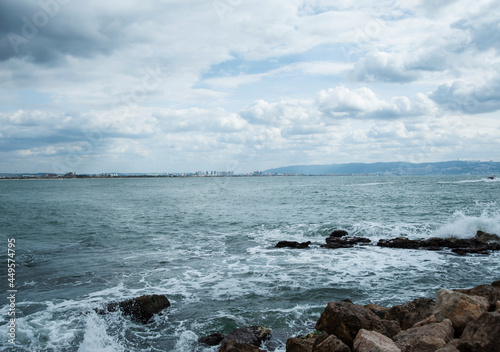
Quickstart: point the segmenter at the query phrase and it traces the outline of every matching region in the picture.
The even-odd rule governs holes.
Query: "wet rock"
[[[413,249],[419,249],[420,245],[419,241],[415,240],[411,240],[406,237],[396,237],[398,238],[390,239],[382,239],[378,241],[377,246],[384,247],[392,248]]]
[[[233,341],[225,341],[219,349],[218,352],[264,352],[266,351],[260,349],[256,346],[252,344],[246,343],[241,343]]]
[[[275,246],[275,248],[297,248],[299,249],[308,248],[311,243],[310,241],[300,243],[295,241],[279,241]]]
[[[498,352],[500,349],[500,313],[496,312],[489,312],[481,315],[477,320],[469,322],[460,339],[455,345],[456,348],[461,351],[480,352]]]
[[[353,341],[360,329],[371,330],[379,332],[391,338],[400,331],[399,323],[395,321],[383,320],[370,310],[362,306],[346,302],[330,302],[320,316],[316,324],[316,330],[320,331],[324,331],[329,334],[333,334],[336,336],[351,348],[353,345]]]
[[[462,293],[444,289],[443,289],[436,292],[436,304],[434,314],[438,322],[448,319],[451,321],[458,335],[462,333],[468,322],[477,319],[484,313],[487,308],[482,305],[482,303],[472,297]]]
[[[201,337],[198,340],[199,343],[204,344],[208,346],[215,346],[220,344],[224,339],[224,334],[220,333],[214,333],[209,335]]]
[[[330,235],[330,237],[333,237],[340,238],[348,235],[348,232],[344,230],[334,230]]]
[[[477,231],[475,238],[478,242],[483,243],[492,243],[490,242],[500,243],[500,237],[495,234],[486,233],[482,231]]]
[[[363,306],[368,309],[369,309],[381,318],[385,318],[385,315],[389,309],[390,308],[380,306],[376,304],[370,304]]]
[[[106,309],[95,309],[96,313],[103,314],[107,312],[112,312],[120,310],[123,314],[131,316],[135,320],[145,324],[152,318],[154,314],[158,314],[164,309],[169,307],[170,303],[165,295],[146,295],[120,302],[114,302],[107,305]]]
[[[425,319],[429,317],[433,314],[435,306],[435,301],[429,298],[425,298],[421,297],[409,302],[402,305],[398,305],[394,306],[387,311],[384,318],[390,320],[395,320],[399,322],[402,330],[405,330],[411,327],[416,323]]]
[[[335,237],[329,236],[331,237],[326,238],[326,245],[323,245],[320,247],[332,249],[345,248],[350,248],[358,244],[368,244],[372,241],[370,239],[361,237],[343,237],[341,238]]]
[[[334,335],[330,335],[324,339],[319,343],[314,345],[313,348],[312,352],[351,352],[350,348],[347,345]]]
[[[251,344],[255,346],[260,346],[263,341],[269,338],[271,334],[270,330],[266,327],[260,326],[250,326],[248,327],[238,328],[232,331],[224,337],[223,343],[230,341],[234,341],[234,342]]]
[[[396,344],[401,350],[403,352],[433,352],[443,347],[454,338],[454,330],[451,321],[446,319],[439,323],[434,323],[419,327],[411,328],[401,332],[394,336],[393,339]]]
[[[401,352],[400,348],[395,344],[395,342],[386,336],[374,331],[369,331],[362,328],[358,333],[354,341],[353,348],[353,352]]]

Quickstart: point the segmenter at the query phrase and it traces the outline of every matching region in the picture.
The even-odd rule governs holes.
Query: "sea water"
[[[268,351],[285,351],[286,338],[314,331],[315,322],[328,302],[348,298],[359,304],[374,303],[385,306],[400,304],[418,297],[432,297],[439,288],[470,287],[500,279],[500,254],[457,256],[448,250],[432,251],[383,248],[374,245],[380,239],[405,235],[413,239],[440,236],[473,237],[478,230],[500,234],[500,182],[479,176],[371,177],[365,176],[319,177],[209,177],[187,178],[31,180],[0,180],[0,232],[2,240],[0,284],[5,297],[0,300],[0,351],[216,351],[217,347],[199,346],[196,342],[200,336],[250,325],[265,325],[272,330],[272,338],[262,347]],[[146,294],[165,294],[172,305],[146,325],[135,322],[118,312],[98,316],[93,310],[106,304]],[[13,237],[15,241],[16,334],[14,346],[8,342],[9,304],[7,297],[7,241]],[[344,249],[319,248],[333,229],[345,229],[352,235],[371,238],[373,245]],[[310,249],[273,248],[279,240],[312,241]]]

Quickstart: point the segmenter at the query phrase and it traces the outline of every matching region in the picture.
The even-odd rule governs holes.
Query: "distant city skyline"
[[[437,3],[428,0],[376,1],[279,0],[268,2],[260,0],[116,1],[26,0],[0,3],[0,173],[75,172],[80,174],[119,173],[160,173],[172,170],[191,172],[217,170],[238,174],[291,165],[305,165],[399,161],[415,163],[463,159],[499,161],[500,142],[500,29],[498,25],[499,1],[448,0]]]

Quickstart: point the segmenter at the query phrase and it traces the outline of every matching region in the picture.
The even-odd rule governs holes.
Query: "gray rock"
[[[400,348],[395,344],[395,342],[386,336],[381,334],[374,331],[369,331],[362,328],[358,333],[354,341],[353,348],[353,352],[401,352]]]

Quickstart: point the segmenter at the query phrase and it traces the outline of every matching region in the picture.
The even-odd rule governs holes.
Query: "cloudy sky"
[[[491,0],[383,0],[379,1],[357,0],[106,0],[0,0],[0,172],[185,172],[212,170],[244,172],[288,165],[391,161],[427,162],[459,159],[500,160],[500,2]]]

